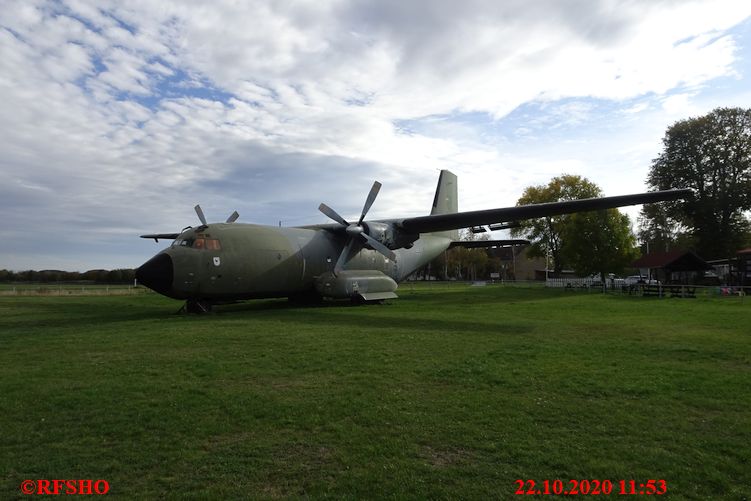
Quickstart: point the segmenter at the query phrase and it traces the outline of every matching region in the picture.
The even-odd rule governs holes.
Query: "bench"
[[[670,293],[670,297],[695,298],[695,294],[696,288],[695,286],[679,285],[669,285],[665,287],[667,287]]]
[[[670,297],[691,298],[695,298],[696,286],[680,285],[667,285],[645,284],[641,287],[642,296],[658,296],[662,297],[669,294]]]

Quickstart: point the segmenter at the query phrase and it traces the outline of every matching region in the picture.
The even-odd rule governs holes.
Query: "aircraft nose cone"
[[[138,282],[159,293],[167,295],[171,290],[174,276],[172,260],[169,255],[161,253],[155,256],[149,260],[137,269],[135,275]]]

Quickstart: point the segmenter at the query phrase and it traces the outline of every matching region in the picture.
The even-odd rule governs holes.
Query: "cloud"
[[[43,235],[57,234],[61,253],[78,252],[80,267],[134,266],[152,250],[131,237],[146,231],[171,231],[191,223],[191,205],[199,201],[218,219],[235,209],[257,222],[274,224],[279,219],[322,218],[315,210],[319,201],[356,214],[374,177],[385,183],[373,214],[382,217],[426,213],[439,168],[449,168],[459,173],[463,209],[513,204],[525,185],[542,182],[563,171],[603,176],[602,163],[610,163],[609,187],[641,185],[650,145],[656,148],[667,117],[708,106],[700,99],[709,83],[721,77],[744,78],[738,71],[739,38],[731,29],[751,14],[751,4],[738,1],[545,1],[529,2],[325,1],[312,3],[248,2],[99,1],[71,0],[57,2],[9,0],[0,13],[0,168],[6,182],[0,186],[0,208],[10,219],[0,232],[13,238],[13,247],[0,255],[0,267],[18,267],[46,245]],[[41,269],[50,252],[39,251]],[[605,138],[605,131],[619,134],[620,139]],[[107,262],[131,255],[129,262]],[[611,117],[626,117],[616,126]],[[626,152],[613,160],[611,151]]]

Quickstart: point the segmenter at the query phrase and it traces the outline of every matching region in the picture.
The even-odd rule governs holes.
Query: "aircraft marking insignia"
[[[213,257],[213,262],[214,266],[220,266],[221,262],[220,257]]]

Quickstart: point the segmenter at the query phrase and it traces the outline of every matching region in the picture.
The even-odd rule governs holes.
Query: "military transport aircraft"
[[[336,223],[296,227],[281,227],[234,223],[239,215],[235,211],[225,222],[208,224],[199,205],[194,207],[202,225],[183,229],[180,233],[140,235],[143,238],[173,240],[172,244],[135,270],[138,282],[165,296],[186,301],[184,308],[189,312],[208,312],[213,305],[248,299],[283,297],[312,300],[327,298],[367,302],[396,297],[397,284],[452,246],[477,246],[476,242],[466,244],[458,240],[458,229],[498,223],[513,225],[520,220],[685,198],[692,190],[683,189],[464,212],[458,212],[457,176],[444,169],[440,174],[430,216],[365,221],[365,217],[375,200],[382,184],[374,182],[357,222],[347,221],[333,209],[322,203],[318,209]],[[489,240],[486,245],[497,245],[505,242]]]

